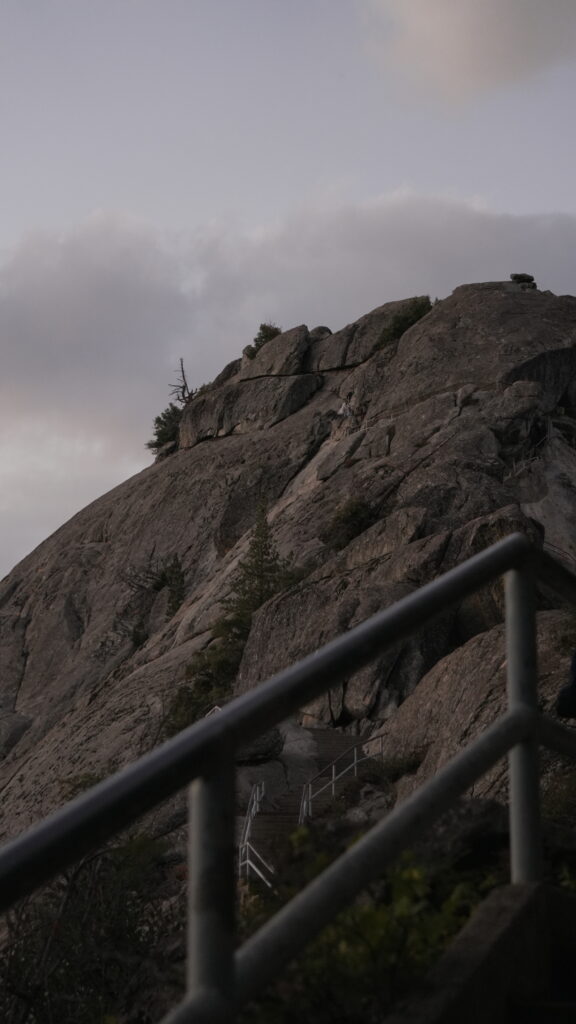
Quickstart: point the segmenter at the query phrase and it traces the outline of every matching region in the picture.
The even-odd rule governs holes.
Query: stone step
[[[301,788],[289,792],[264,801],[261,813],[273,814],[276,813],[289,813],[299,814],[301,799]]]
[[[358,740],[346,734],[331,730],[310,729],[309,732],[316,744],[318,766],[320,771],[338,758],[342,758],[342,764],[354,760],[353,747]],[[348,754],[348,758],[342,756]]]
[[[511,1024],[573,1024],[576,1020],[576,1001],[566,1001],[538,1000],[537,1002],[516,1004],[510,1014],[509,1020]]]
[[[302,785],[296,789],[269,799],[265,799],[260,813],[253,819],[250,836],[250,841],[256,850],[267,860],[272,862],[280,845],[285,843],[298,826],[302,794]],[[332,777],[332,764],[337,759],[336,771],[339,772],[354,761],[354,747],[359,741],[348,735],[332,729],[308,729],[316,745],[316,762],[319,770],[315,775],[314,789],[323,785],[324,780],[329,783]],[[334,798],[353,777],[351,772],[335,782],[335,794],[332,793],[332,786],[328,786],[321,794],[313,797],[313,813],[315,818],[333,805]]]

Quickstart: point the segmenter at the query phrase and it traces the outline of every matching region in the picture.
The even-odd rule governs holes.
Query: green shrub
[[[338,509],[327,527],[319,535],[321,540],[332,550],[341,550],[347,546],[351,540],[363,532],[376,522],[378,517],[376,509],[366,501],[360,498],[351,498]]]
[[[143,835],[123,842],[87,858],[40,893],[22,904],[7,917],[0,952],[0,1016],[2,1020],[32,1024],[103,1024],[107,1021],[136,1020],[135,1006],[143,986],[147,983],[161,935],[158,905],[151,897],[163,875],[159,862],[165,846]],[[163,965],[158,961],[157,970],[160,978]]]
[[[380,349],[389,343],[399,340],[402,335],[432,309],[432,305],[428,296],[424,296],[413,299],[401,312],[394,315],[390,323],[382,332],[377,347]]]
[[[159,591],[166,587],[168,588],[169,597],[166,615],[168,619],[172,618],[184,600],[185,592],[185,578],[181,562],[179,556],[175,554],[171,558],[167,559],[160,563],[154,587],[155,591]]]
[[[258,333],[253,340],[253,343],[245,347],[244,353],[248,358],[253,359],[262,346],[275,337],[282,333],[282,329],[272,322],[261,323]]]
[[[303,1020],[313,1020],[315,1024],[363,1024],[380,1021],[398,998],[412,991],[421,982],[427,970],[466,921],[474,908],[497,882],[496,876],[484,870],[474,875],[445,870],[434,875],[407,854],[385,872],[383,879],[338,916],[303,953],[301,959],[291,964],[262,998],[250,1006],[241,1019],[242,1024],[294,1024]],[[337,853],[333,835],[327,830],[300,828],[291,837],[293,871],[282,864],[283,877],[290,876],[292,887],[271,900],[265,897],[246,901],[240,928],[247,934],[262,924],[270,914],[327,866]],[[294,865],[300,865],[298,881],[294,881]]]
[[[144,564],[128,566],[122,574],[122,580],[132,592],[133,596],[125,609],[115,620],[114,631],[117,635],[129,638],[135,648],[142,646],[147,640],[149,636],[148,622],[155,595],[164,589],[168,588],[168,599],[166,611],[166,620],[172,618],[184,600],[185,594],[185,576],[179,556],[175,554],[162,559],[148,558]]]
[[[165,445],[171,442],[178,444],[179,434],[179,427],[182,415],[182,408],[171,402],[165,410],[158,416],[154,420],[154,438],[146,443],[146,447],[156,452]]]
[[[229,699],[250,631],[253,613],[275,594],[296,582],[300,576],[278,553],[273,542],[265,508],[262,504],[258,511],[246,557],[241,559],[233,579],[231,596],[223,602],[224,613],[216,622],[212,631],[212,640],[207,648],[194,654],[185,671],[185,685],[179,687],[169,702],[163,725],[164,735],[172,735],[191,724],[213,707]]]

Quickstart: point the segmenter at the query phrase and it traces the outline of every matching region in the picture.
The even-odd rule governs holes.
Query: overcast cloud
[[[453,98],[518,82],[573,59],[576,54],[576,4],[572,0],[437,0],[366,0],[381,31],[380,42],[375,44],[387,66],[391,61],[404,77],[427,87],[431,85]]]
[[[213,225],[190,236],[169,237],[120,219],[94,218],[68,235],[29,237],[0,268],[0,336],[3,340],[3,371],[0,383],[0,509],[3,527],[0,543],[0,576],[71,513],[151,460],[143,445],[152,433],[152,418],[166,406],[180,355],[184,357],[192,387],[210,379],[251,340],[261,320],[273,319],[286,329],[300,322],[338,329],[382,302],[424,292],[441,298],[464,281],[506,278],[513,271],[533,272],[540,286],[561,293],[575,291],[573,254],[576,248],[576,218],[568,215],[514,216],[492,212],[475,203],[402,192],[370,202],[328,205],[321,209],[303,208],[282,223],[250,235]]]

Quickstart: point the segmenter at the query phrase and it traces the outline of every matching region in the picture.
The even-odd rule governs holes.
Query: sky
[[[573,130],[573,98],[576,93],[576,4],[569,0],[265,0],[4,0],[0,7],[1,218],[0,225],[0,577],[77,510],[153,461],[144,444],[151,438],[154,417],[167,405],[182,356],[191,387],[211,379],[250,342],[265,319],[287,328],[303,323],[339,329],[381,303],[419,293],[441,298],[465,281],[507,278],[511,272],[531,272],[540,286],[560,294],[576,292],[576,134]]]

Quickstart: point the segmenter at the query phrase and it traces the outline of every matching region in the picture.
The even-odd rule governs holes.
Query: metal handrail
[[[297,824],[302,825],[312,813],[313,800],[327,790],[331,789],[333,798],[336,794],[336,783],[344,777],[352,773],[356,778],[358,765],[368,760],[375,760],[375,754],[365,754],[363,750],[364,744],[369,741],[365,738],[349,747],[317,773],[303,785]],[[254,820],[260,812],[265,792],[265,781],[253,784],[243,823],[241,836],[238,846],[238,875],[242,878],[244,866],[246,869],[246,878],[250,877],[248,868],[254,867],[245,856],[245,849],[248,845],[262,861],[263,859],[250,841]],[[336,771],[337,763],[353,754],[353,759],[346,764],[340,772]],[[327,773],[331,773],[328,781],[314,791],[313,787],[314,782],[326,779]],[[380,739],[378,755],[383,756],[383,737],[370,737],[370,741]],[[254,868],[257,877],[269,884],[258,870]],[[273,872],[273,868],[264,861],[268,869]],[[362,750],[363,757],[358,757],[358,750]]]
[[[265,782],[263,780],[253,784],[244,820],[240,841],[241,846],[249,840],[252,824],[255,817],[259,812],[266,792]]]
[[[268,888],[272,888],[272,881],[262,872],[262,867],[271,875],[275,875],[275,870],[273,866],[269,864],[248,839],[242,846],[239,851],[238,866],[238,874],[241,879],[244,874],[247,881],[250,876],[250,872],[254,873]],[[256,858],[256,861],[252,859],[251,854]]]
[[[375,760],[375,754],[365,754],[363,750],[365,743],[380,739],[378,755],[383,758],[383,735],[374,737],[366,737],[361,741],[356,743],[340,755],[303,785],[299,814],[299,825],[303,824],[312,813],[313,800],[327,790],[331,788],[332,796],[336,795],[335,789],[337,781],[351,773],[356,777],[358,765],[367,760]],[[346,764],[341,772],[336,773],[336,766],[339,761],[348,756],[352,752],[354,756],[353,760]],[[312,789],[314,782],[324,779],[329,771],[331,778],[316,790]],[[362,758],[357,756],[359,750],[363,751]]]
[[[363,749],[364,745],[376,737],[363,737],[362,739],[352,744],[332,761],[307,781],[312,784],[318,779],[324,776],[327,771],[331,770],[333,766],[336,766],[339,762],[353,753],[355,754],[358,749]],[[349,763],[353,766],[354,762],[353,761]]]
[[[576,758],[576,739],[571,731],[539,717],[536,687],[536,661],[533,575],[559,594],[576,604],[576,578],[549,555],[534,548],[526,536],[515,533],[391,606],[255,689],[227,704],[220,713],[198,722],[151,753],[79,797],[0,851],[0,910],[6,908],[191,781],[189,847],[187,997],[162,1024],[214,1024],[233,1020],[236,1008],[256,993],[288,958],[295,954],[398,853],[500,758],[510,750],[511,880],[530,883],[540,877],[537,744],[541,742]],[[382,651],[445,612],[451,606],[502,574],[506,576],[507,666],[510,710],[315,880],[238,951],[234,952],[234,901],[235,751],[261,732],[280,722],[376,657]]]
[[[266,878],[250,857],[250,851],[261,861],[270,874],[274,874],[274,869],[262,856],[250,841],[253,823],[255,818],[259,812],[266,793],[265,781],[262,780],[253,784],[242,828],[241,836],[238,845],[238,877],[243,878],[243,869],[245,868],[245,876],[248,881],[250,870],[270,888],[272,883]]]

